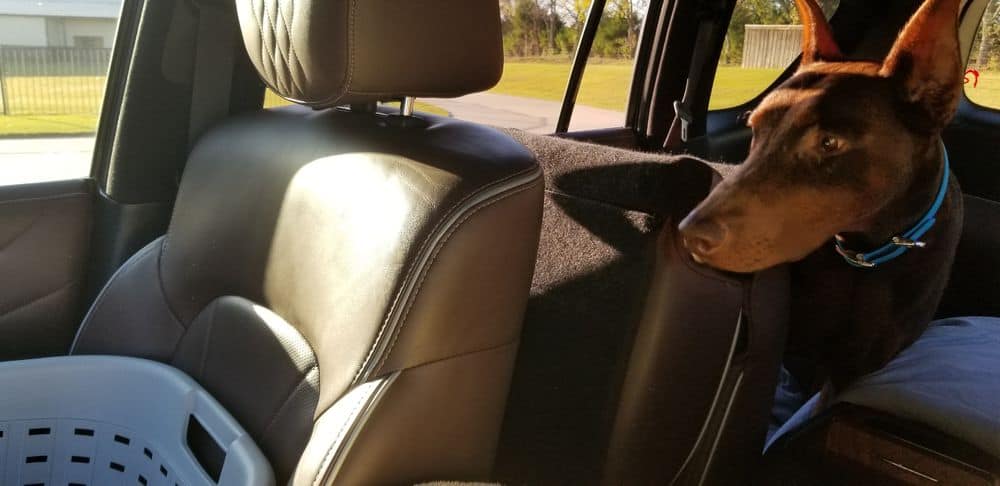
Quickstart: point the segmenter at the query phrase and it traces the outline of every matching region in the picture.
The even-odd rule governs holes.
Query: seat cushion
[[[986,317],[964,317],[936,321],[917,341],[882,369],[864,377],[844,391],[836,400],[865,406],[924,424],[963,440],[995,456],[1000,457],[1000,318]],[[818,401],[814,396],[777,433],[772,440],[794,429],[813,414]]]

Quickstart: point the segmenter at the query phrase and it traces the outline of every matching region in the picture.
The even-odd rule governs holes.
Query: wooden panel
[[[826,438],[827,453],[831,459],[848,462],[905,485],[944,485],[991,486],[996,484],[991,474],[978,468],[888,434],[865,428],[853,422],[834,419]]]
[[[746,25],[742,61],[742,68],[783,68],[788,66],[801,52],[802,25]]]

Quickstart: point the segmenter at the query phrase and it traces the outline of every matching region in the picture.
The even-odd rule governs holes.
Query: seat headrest
[[[426,97],[455,97],[487,89],[496,84],[502,73],[503,57],[498,0],[237,0],[237,11],[247,52],[260,75],[271,89],[288,100],[313,107],[322,107],[400,98],[405,96]]]

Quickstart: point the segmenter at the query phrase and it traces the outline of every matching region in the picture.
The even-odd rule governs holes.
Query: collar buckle
[[[899,236],[895,236],[891,238],[891,243],[896,246],[907,248],[926,248],[926,242],[911,239]]]
[[[837,244],[835,247],[836,251],[850,264],[857,267],[866,268],[873,268],[877,265],[875,263],[867,261],[864,254],[850,251]]]

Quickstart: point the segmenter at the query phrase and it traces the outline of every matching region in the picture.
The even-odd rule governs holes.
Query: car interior
[[[623,124],[600,129],[569,130],[604,0],[594,0],[577,50],[555,132],[544,135],[413,110],[415,99],[458,97],[487,90],[499,81],[505,66],[498,0],[124,0],[88,178],[0,186],[0,363],[80,354],[126,356],[166,363],[191,377],[226,409],[260,448],[274,472],[274,485],[409,484],[444,481],[539,485],[620,484],[923,484],[1000,485],[1000,413],[987,419],[996,427],[973,437],[944,410],[935,422],[894,408],[844,402],[817,415],[764,451],[789,325],[789,269],[783,265],[752,274],[723,273],[696,263],[684,248],[676,226],[748,154],[752,134],[743,116],[797,67],[794,60],[768,88],[739,106],[710,110],[713,83],[737,0],[650,0],[638,42]],[[1000,315],[1000,111],[964,99],[943,138],[966,199],[964,232],[938,318]],[[851,59],[882,59],[920,0],[841,0],[830,20],[838,43]],[[959,22],[966,61],[990,0],[965,0]],[[212,451],[227,446],[210,435],[187,438],[193,455],[210,471]],[[0,426],[0,476],[6,484],[25,484],[7,457]],[[292,103],[263,109],[266,89]]]

